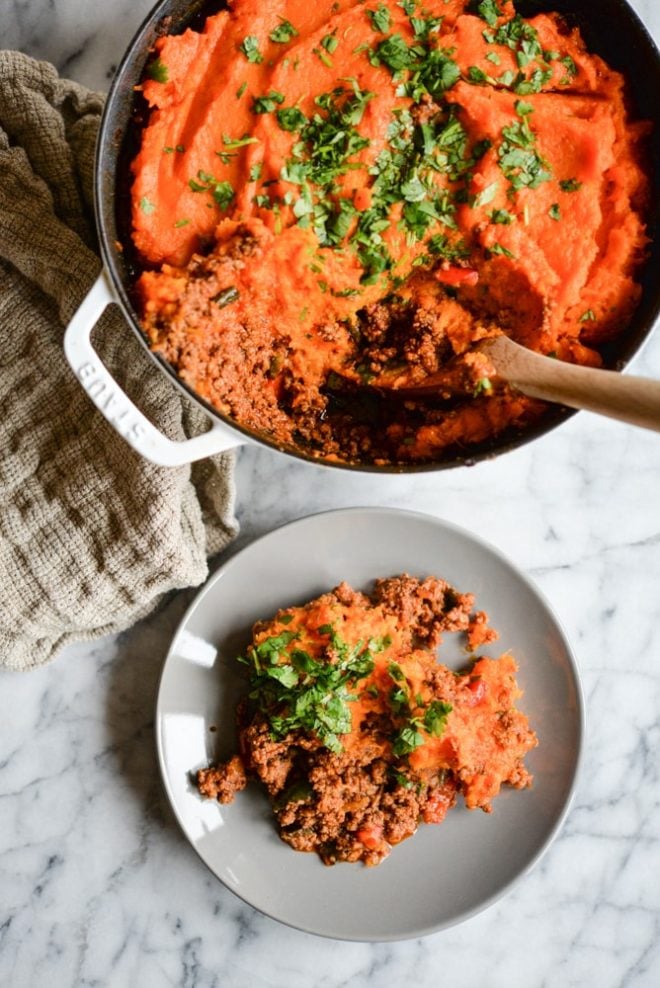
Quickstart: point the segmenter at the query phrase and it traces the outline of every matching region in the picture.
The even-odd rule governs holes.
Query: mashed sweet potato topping
[[[528,346],[563,360],[598,365],[600,346],[625,330],[640,294],[634,276],[644,252],[647,184],[640,150],[648,125],[630,120],[622,76],[586,49],[579,32],[553,13],[523,19],[506,0],[318,0],[235,0],[231,7],[207,17],[202,30],[159,38],[142,87],[149,110],[133,168],[132,209],[133,239],[142,268],[136,287],[143,323],[152,345],[206,401],[272,441],[329,459],[381,463],[438,460],[449,450],[470,447],[536,419],[545,409],[496,381],[486,359],[471,349],[477,340],[504,331]],[[386,373],[408,382],[445,370],[447,387],[437,401],[384,401],[363,386]]]
[[[252,776],[266,785],[282,838],[296,850],[317,852],[326,865],[345,860],[377,865],[396,843],[414,834],[420,822],[440,823],[461,793],[467,806],[488,812],[503,783],[522,789],[532,783],[522,759],[538,740],[514,702],[521,694],[516,682],[516,662],[507,652],[498,659],[476,657],[473,650],[497,637],[483,612],[473,612],[474,598],[431,576],[422,581],[407,574],[377,581],[370,596],[355,591],[345,583],[307,604],[279,611],[272,620],[258,623],[246,655],[240,659],[250,670],[250,696],[238,709],[239,753],[227,761],[196,773],[200,793],[228,804]],[[472,656],[468,672],[456,673],[437,661],[436,650],[443,632],[464,632]]]

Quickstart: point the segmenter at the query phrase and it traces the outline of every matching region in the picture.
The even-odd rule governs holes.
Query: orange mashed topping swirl
[[[524,20],[509,2],[446,0],[301,4],[298,0],[240,0],[207,19],[202,30],[159,38],[142,87],[150,112],[133,169],[132,208],[133,240],[144,268],[136,285],[142,321],[151,342],[201,398],[273,443],[327,459],[391,464],[440,460],[449,450],[473,448],[507,431],[525,428],[546,410],[492,378],[487,360],[472,350],[475,341],[501,332],[561,360],[599,365],[599,348],[625,329],[640,295],[635,276],[646,246],[644,217],[649,188],[640,151],[649,126],[628,118],[623,77],[586,49],[579,32],[551,13]],[[392,402],[364,390],[374,378],[393,373],[413,381],[443,370],[448,387],[437,401]]]

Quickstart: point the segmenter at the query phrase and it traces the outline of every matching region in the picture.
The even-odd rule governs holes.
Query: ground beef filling
[[[435,652],[445,632],[465,634],[469,649],[495,638],[484,611],[473,612],[474,599],[433,576],[422,580],[406,575],[377,580],[370,595],[363,594],[344,583],[303,607],[281,610],[271,621],[258,623],[244,661],[251,666],[250,699],[241,702],[237,711],[238,755],[196,773],[200,794],[229,804],[252,778],[267,789],[281,838],[295,850],[317,853],[327,866],[340,861],[377,865],[394,846],[414,834],[420,822],[440,823],[461,794],[467,807],[488,811],[503,782],[520,789],[532,783],[522,758],[537,741],[523,714],[516,709],[515,663],[508,653],[498,659],[473,657],[468,671],[457,673],[438,663]]]

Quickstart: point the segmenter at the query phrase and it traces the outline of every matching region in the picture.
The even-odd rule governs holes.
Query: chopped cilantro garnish
[[[376,10],[367,10],[366,13],[370,20],[374,29],[385,34],[390,30],[391,22],[390,12],[387,7],[382,2]]]
[[[425,243],[431,254],[447,260],[453,260],[467,257],[470,252],[462,240],[456,243],[451,243],[446,234],[435,234]]]
[[[258,138],[245,134],[240,138],[232,138],[224,133],[222,137],[224,147],[228,150],[234,150],[251,144],[258,143]]]
[[[296,29],[288,20],[282,19],[280,24],[270,32],[269,37],[271,41],[278,43],[288,43],[292,38],[297,36],[299,32]]]
[[[257,181],[261,176],[262,171],[263,167],[263,162],[259,162],[250,167],[249,175],[250,181]]]
[[[546,70],[536,69],[532,73],[527,79],[523,75],[515,81],[512,87],[515,93],[522,95],[527,95],[539,93],[544,85],[550,80],[552,73],[551,69]]]
[[[297,184],[307,181],[319,186],[327,186],[350,168],[350,159],[369,144],[369,140],[361,136],[356,127],[362,118],[365,107],[374,94],[362,91],[356,86],[351,94],[341,87],[316,98],[317,105],[325,114],[316,113],[301,126],[299,143],[293,145],[293,157],[287,161],[284,167],[282,177]]]
[[[239,296],[239,293],[235,286],[230,286],[217,294],[210,300],[222,308],[238,300]]]
[[[161,83],[167,83],[169,80],[169,70],[159,57],[152,61],[147,68],[147,76],[152,80]]]
[[[403,773],[395,769],[391,769],[390,774],[397,784],[399,786],[408,790],[414,788],[415,784],[410,778]]]
[[[436,737],[441,736],[445,728],[448,716],[452,709],[452,705],[441,700],[433,700],[425,707],[422,694],[411,695],[410,686],[403,670],[397,662],[391,661],[386,668],[394,684],[387,695],[388,704],[393,715],[399,725],[392,738],[392,752],[398,756],[405,756],[424,743],[425,739],[420,730],[421,727],[429,734]]]
[[[522,18],[519,13],[510,20],[499,26],[496,32],[486,40],[490,42],[503,45],[514,51],[519,70],[523,69],[535,60],[544,61],[544,52],[538,38],[537,30]],[[535,68],[528,77],[520,70],[516,75],[509,69],[498,78],[500,85],[511,86],[516,94],[525,95],[539,92],[552,76],[552,68]]]
[[[513,18],[499,27],[494,35],[495,42],[505,46],[518,53],[518,61],[522,67],[535,58],[543,55],[542,48],[538,40],[538,35],[536,29],[522,18],[520,14],[515,14]]]
[[[406,682],[406,677],[401,667],[397,662],[391,661],[388,665],[387,670],[389,674],[394,681],[399,683]]]
[[[440,700],[433,700],[425,710],[423,721],[424,726],[428,733],[434,736],[438,737],[442,735],[446,726],[448,716],[453,709],[452,705]],[[491,386],[489,379],[483,379],[485,390],[489,390]]]
[[[558,221],[561,219],[561,214],[560,207],[558,203],[553,203],[550,207],[548,211],[549,215],[553,220]]]
[[[223,133],[223,144],[224,150],[215,152],[224,164],[228,164],[237,154],[239,149],[248,145],[259,143],[258,138],[246,134],[240,138],[234,139]]]
[[[196,179],[190,179],[188,183],[193,192],[202,192],[207,191],[211,192],[214,200],[219,207],[223,209],[227,209],[234,197],[234,192],[233,188],[229,182],[219,180],[212,175],[204,171],[198,171]]]
[[[320,44],[329,54],[333,54],[336,50],[339,44],[339,40],[333,32],[324,36],[321,40]]]
[[[496,242],[489,246],[488,249],[491,254],[504,256],[508,258],[515,258],[515,255],[509,250],[500,244]]]
[[[427,40],[431,34],[436,33],[440,29],[442,22],[442,17],[435,17],[421,18],[411,17],[410,22],[414,32],[416,39]]]
[[[406,95],[409,95],[416,103],[427,93],[436,101],[440,99],[446,91],[453,87],[460,78],[460,68],[447,49],[431,49],[421,63],[415,67],[410,79],[405,84]]]
[[[281,809],[289,804],[308,801],[313,797],[313,788],[306,780],[300,780],[287,787],[273,802],[274,809]]]
[[[212,191],[213,197],[217,205],[226,210],[234,197],[234,192],[231,184],[227,181],[221,181],[214,184]]]
[[[272,113],[276,107],[284,102],[284,94],[277,91],[270,91],[267,95],[255,97],[251,108],[253,113],[258,114]]]
[[[559,59],[560,63],[566,68],[566,76],[560,80],[560,85],[568,85],[571,79],[578,75],[578,71],[577,67],[571,56],[567,55]]]
[[[488,82],[488,77],[487,73],[477,66],[469,66],[468,73],[468,77],[469,81],[478,84],[484,84]]]
[[[250,696],[267,719],[271,731],[276,738],[281,738],[293,731],[306,731],[315,734],[324,746],[335,753],[343,750],[340,737],[351,730],[352,722],[350,705],[356,698],[352,691],[360,680],[369,675],[374,669],[373,646],[380,646],[379,640],[365,644],[362,640],[352,644],[344,641],[330,625],[326,650],[317,657],[295,645],[301,633],[289,630],[268,638],[249,649],[247,655],[238,659],[250,668]]]
[[[325,49],[313,48],[312,51],[326,67],[331,68],[333,67],[333,63],[331,58],[330,58]]]
[[[515,112],[518,116],[523,117],[533,113],[533,106],[529,103],[521,100],[517,100],[514,105]]]
[[[247,88],[247,82],[244,81],[239,88],[236,93],[236,98],[239,99],[243,96]]]
[[[192,221],[188,218],[184,218],[179,220],[178,220],[174,223],[174,227],[178,229],[183,227],[189,224]]]
[[[411,66],[415,60],[415,55],[408,47],[403,37],[399,34],[393,34],[383,41],[379,43],[375,51],[370,56],[371,63],[376,66],[385,64],[394,74]]]
[[[152,202],[144,195],[139,202],[139,207],[142,212],[146,215],[151,215],[156,209],[156,205]]]
[[[502,129],[503,140],[498,150],[499,165],[514,190],[525,188],[535,188],[552,177],[547,162],[539,155],[534,146],[536,139],[527,118],[531,112],[530,105],[518,100],[515,111],[523,118]]]
[[[258,46],[259,42],[257,37],[253,35],[247,35],[239,46],[239,50],[243,53],[249,62],[258,64],[263,62],[263,56],[260,52]]]
[[[301,110],[296,107],[278,109],[276,115],[279,125],[284,130],[290,132],[299,131],[306,123],[307,119]]]
[[[568,178],[570,179],[560,180],[559,185],[562,191],[569,193],[576,192],[582,187],[582,183],[575,178]]]
[[[497,192],[499,184],[497,181],[487,186],[479,193],[475,196],[472,205],[476,208],[492,202]]]
[[[424,738],[417,728],[415,723],[410,723],[405,725],[398,731],[393,740],[392,745],[392,751],[394,755],[401,756],[409,754],[424,743]]]
[[[579,318],[579,322],[595,321],[596,319],[594,312],[590,309],[587,309]]]
[[[360,296],[361,292],[359,289],[351,288],[347,288],[342,290],[337,290],[331,289],[330,293],[333,297],[340,298],[348,298]]]
[[[510,212],[505,209],[496,209],[491,212],[489,216],[491,223],[497,224],[508,225],[514,222],[515,218]]]
[[[495,27],[498,19],[503,14],[494,0],[482,0],[477,4],[476,8],[478,15],[491,27]]]

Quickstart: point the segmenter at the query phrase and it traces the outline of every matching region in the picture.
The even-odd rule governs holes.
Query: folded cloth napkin
[[[224,454],[187,467],[162,469],[136,455],[96,411],[64,361],[62,347],[63,329],[100,271],[92,214],[94,146],[104,97],[58,77],[54,68],[16,52],[0,51],[0,665],[23,670],[49,661],[65,644],[122,629],[149,613],[168,590],[200,584],[207,575],[207,557],[225,547],[236,533],[232,454]],[[179,394],[144,354],[116,306],[109,307],[95,332],[95,346],[122,388],[171,439],[182,439],[200,430],[205,417]]]

